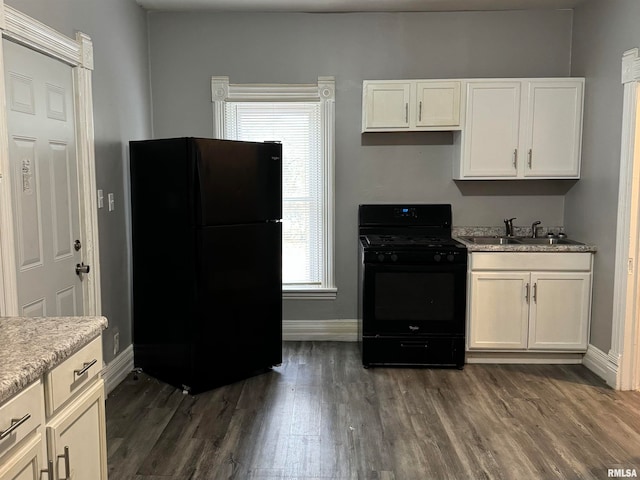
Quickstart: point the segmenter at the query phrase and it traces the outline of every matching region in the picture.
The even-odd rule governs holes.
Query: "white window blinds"
[[[323,261],[325,257],[323,237],[323,184],[321,111],[319,102],[240,102],[226,101],[224,109],[225,138],[249,141],[280,141],[283,147],[283,284],[293,286],[318,286],[322,284]]]

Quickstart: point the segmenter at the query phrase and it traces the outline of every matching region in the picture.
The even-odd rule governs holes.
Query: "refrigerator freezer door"
[[[193,145],[196,164],[195,196],[200,199],[196,203],[196,225],[223,225],[242,224],[282,219],[282,145],[277,143],[261,143],[203,139],[194,139]]]

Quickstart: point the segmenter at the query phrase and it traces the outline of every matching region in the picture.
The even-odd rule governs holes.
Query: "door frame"
[[[82,283],[84,310],[84,315],[101,315],[99,253],[95,169],[95,157],[91,76],[93,68],[93,46],[90,36],[77,31],[75,38],[70,38],[5,4],[0,0],[0,30],[2,38],[14,41],[28,48],[53,58],[71,66],[73,79],[76,146],[78,168],[80,224],[80,237],[83,247],[83,261],[91,266],[91,272]],[[4,107],[0,109],[0,267],[3,271],[0,275],[0,316],[19,316],[18,293],[12,206],[12,183],[9,156],[9,137],[7,125],[5,71],[3,50],[0,45],[0,98]]]
[[[638,47],[625,52],[622,58],[622,82],[624,89],[619,190],[615,266],[613,316],[611,346],[609,357],[616,366],[616,389],[625,390],[637,390],[640,386],[640,281],[638,260],[640,256],[640,90],[640,52]]]

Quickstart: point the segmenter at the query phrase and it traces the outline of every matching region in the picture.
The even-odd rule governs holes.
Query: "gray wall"
[[[574,11],[574,21],[572,75],[586,77],[582,168],[582,178],[566,197],[565,223],[569,231],[597,245],[598,249],[595,261],[591,337],[591,343],[605,352],[609,351],[611,340],[615,252],[622,113],[623,89],[621,82],[621,59],[623,52],[631,48],[640,47],[640,3],[636,0],[620,0],[604,2],[596,0],[588,0]]]
[[[131,0],[6,0],[7,4],[69,36],[74,36],[77,30],[92,36],[94,48],[93,96],[95,132],[97,188],[104,190],[106,204],[107,193],[112,192],[115,196],[115,210],[109,213],[106,208],[99,210],[99,220],[103,314],[108,317],[110,326],[104,336],[104,356],[107,363],[113,359],[113,333],[119,330],[121,350],[131,343],[130,249],[128,183],[128,140],[151,136],[150,100],[146,17],[146,13]]]
[[[210,85],[210,76],[229,75],[231,83],[311,83],[324,74],[336,76],[336,274],[339,297],[334,301],[285,301],[284,312],[285,319],[351,319],[356,317],[357,255],[356,205],[368,202],[440,202],[453,204],[455,225],[502,225],[503,217],[518,217],[516,225],[526,225],[539,218],[545,225],[561,225],[564,217],[564,196],[575,182],[452,182],[452,134],[431,133],[411,134],[360,134],[362,81],[366,79],[569,76],[570,70],[572,11],[536,11],[528,12],[341,14],[199,14],[149,13],[150,63],[152,84],[154,134],[157,138],[175,136],[211,136],[213,127]]]

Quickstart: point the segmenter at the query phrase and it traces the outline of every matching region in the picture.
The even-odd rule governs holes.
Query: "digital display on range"
[[[395,213],[397,217],[416,217],[416,209],[411,207],[400,207],[395,209]]]

